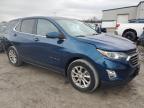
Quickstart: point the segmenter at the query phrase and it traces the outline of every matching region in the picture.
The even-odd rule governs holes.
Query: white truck
[[[133,41],[136,41],[141,35],[143,31],[144,25],[144,19],[142,20],[143,19],[139,20],[132,20],[128,23],[118,24],[116,26],[116,32],[114,32],[118,35],[120,35]]]

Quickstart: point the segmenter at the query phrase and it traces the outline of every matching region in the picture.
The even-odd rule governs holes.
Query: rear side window
[[[9,28],[11,29],[15,27],[17,25],[18,21],[19,20],[12,20],[14,21],[10,21],[8,25]]]
[[[33,34],[33,30],[35,22],[35,19],[25,19],[27,20],[23,20],[21,24],[21,32]]]
[[[46,36],[47,33],[58,32],[59,32],[57,28],[50,22],[48,20],[42,19],[38,19],[37,30],[37,34],[39,35]]]
[[[13,28],[14,30],[14,27],[18,24],[19,20],[15,20],[8,22],[6,25],[6,29],[5,33],[7,33],[11,31]]]
[[[21,23],[18,23],[17,28],[16,26],[15,30],[20,32],[20,29]]]

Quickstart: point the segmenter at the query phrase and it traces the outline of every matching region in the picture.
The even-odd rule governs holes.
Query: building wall
[[[137,19],[144,19],[144,2],[141,2],[137,9]]]
[[[137,6],[133,6],[120,8],[105,10],[103,12],[102,23],[102,27],[105,23],[106,22],[116,22],[118,17],[118,15],[129,15],[129,16],[128,20],[135,19],[144,19],[144,1],[141,1]],[[115,26],[113,27],[108,27],[110,26],[106,27],[108,32],[109,32],[113,33],[115,30]]]
[[[120,14],[129,14],[129,20],[132,19],[136,19],[137,17],[137,7],[133,6],[132,7],[124,8],[115,9],[103,11],[103,15],[102,20],[104,21],[108,21],[109,19],[109,21],[113,20],[117,20],[117,15]]]

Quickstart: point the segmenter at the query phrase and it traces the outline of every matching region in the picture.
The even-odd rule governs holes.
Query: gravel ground
[[[7,57],[5,54],[0,54],[0,108],[144,108],[144,74],[143,72],[144,68],[144,64],[142,61],[141,66],[141,71],[139,75],[133,81],[126,85],[121,87],[107,88],[102,88],[93,93],[82,93],[76,90],[69,84],[65,84],[64,77],[51,71],[47,70],[41,68],[26,64],[24,66],[20,67],[15,67],[9,64]]]

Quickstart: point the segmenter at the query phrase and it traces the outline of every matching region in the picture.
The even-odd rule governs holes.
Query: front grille
[[[134,66],[138,65],[139,61],[139,57],[137,53],[136,55],[132,56],[131,57],[129,61],[132,66]]]

